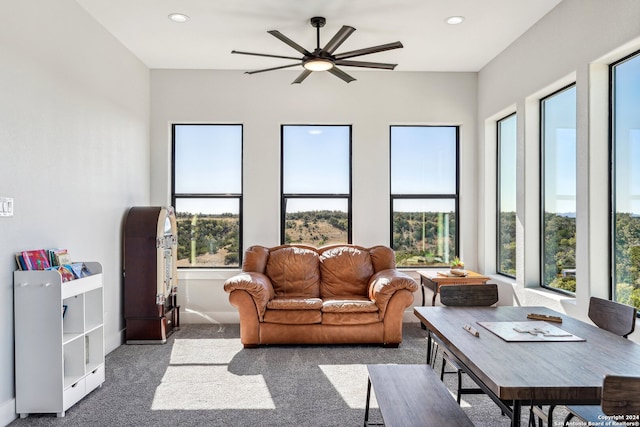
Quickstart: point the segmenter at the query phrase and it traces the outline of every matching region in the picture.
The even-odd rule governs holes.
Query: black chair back
[[[448,306],[490,306],[494,304],[498,301],[498,289],[496,284],[485,284],[483,285],[444,285],[440,287],[440,300],[443,305]]]
[[[634,307],[609,300],[595,297],[591,297],[589,306],[588,315],[591,320],[599,327],[615,334],[626,338],[631,333],[635,330],[635,326],[637,311]]]

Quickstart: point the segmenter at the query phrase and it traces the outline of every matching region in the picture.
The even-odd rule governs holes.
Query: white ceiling
[[[276,29],[311,52],[316,46],[316,30],[308,23],[312,16],[324,16],[328,22],[321,30],[321,47],[344,25],[355,26],[356,30],[334,53],[339,53],[399,41],[403,42],[404,48],[353,58],[364,61],[398,63],[397,71],[478,71],[558,4],[560,0],[231,0],[75,0],[149,68],[190,69],[253,70],[289,64],[290,60],[230,54],[234,50],[290,56],[302,56],[266,31]],[[178,11],[189,16],[190,20],[182,24],[169,21],[168,14]],[[466,21],[458,25],[447,25],[444,20],[451,15],[463,15]]]

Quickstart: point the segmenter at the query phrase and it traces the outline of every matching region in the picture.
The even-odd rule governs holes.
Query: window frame
[[[500,221],[502,212],[501,207],[501,144],[502,140],[501,135],[501,128],[500,123],[513,117],[516,119],[516,135],[517,133],[517,113],[515,111],[497,120],[496,121],[496,191],[496,273],[508,277],[515,279],[517,275],[512,275],[502,271],[500,267],[501,242],[500,238],[501,234],[501,221]],[[516,151],[517,149],[517,134],[516,136]],[[517,235],[515,239],[517,247]],[[517,215],[517,208],[516,210],[516,217]]]
[[[179,269],[211,269],[240,268],[242,265],[244,252],[243,247],[243,205],[244,183],[244,173],[243,169],[244,163],[244,128],[242,123],[186,123],[176,122],[171,124],[171,203],[175,211],[176,199],[238,199],[238,205],[238,266],[198,266],[176,267]],[[240,130],[240,193],[179,193],[175,191],[176,177],[176,166],[175,161],[176,157],[176,142],[175,135],[177,126],[239,126]]]
[[[280,193],[281,197],[280,206],[280,244],[286,244],[286,210],[287,200],[292,199],[312,199],[316,200],[327,199],[346,199],[347,203],[347,244],[352,244],[352,232],[353,228],[352,219],[352,200],[353,166],[352,158],[353,146],[353,127],[349,124],[282,124],[280,128]],[[348,160],[349,168],[348,175],[349,179],[348,188],[348,193],[284,193],[285,183],[285,157],[284,142],[285,130],[288,127],[341,127],[348,128],[349,133],[348,148]]]
[[[539,269],[539,282],[541,287],[571,297],[575,297],[576,293],[566,290],[549,286],[544,283],[545,265],[545,243],[544,245],[545,220],[544,216],[545,210],[545,164],[544,115],[544,102],[549,99],[563,92],[572,88],[577,88],[577,83],[574,81],[550,93],[539,100],[539,183],[540,187],[539,192],[539,222],[540,232],[539,251],[540,249],[539,258],[540,262]],[[577,104],[576,106],[576,121],[577,119]],[[577,289],[577,279],[576,281],[576,291]],[[577,219],[577,211],[576,213],[576,221]]]
[[[389,217],[390,223],[390,238],[389,236],[390,247],[395,250],[394,245],[394,200],[454,200],[455,212],[454,218],[455,224],[454,244],[455,244],[454,256],[460,256],[460,212],[459,205],[460,183],[460,125],[389,125],[389,175],[390,213]],[[455,128],[455,163],[456,167],[455,176],[455,194],[434,194],[430,193],[408,194],[394,194],[392,191],[392,129],[402,127],[427,128]],[[429,269],[444,268],[441,266],[434,266],[423,265],[414,267],[404,266],[397,266],[401,269]]]
[[[609,92],[608,116],[609,120],[608,127],[608,145],[609,157],[608,161],[609,179],[609,225],[608,234],[609,238],[608,251],[609,284],[608,289],[608,299],[617,302],[616,258],[616,226],[617,212],[616,195],[617,191],[616,182],[617,169],[616,156],[616,129],[615,89],[616,85],[615,76],[615,67],[634,58],[640,58],[640,50],[637,50],[609,64],[608,71]],[[640,318],[640,309],[636,317]]]

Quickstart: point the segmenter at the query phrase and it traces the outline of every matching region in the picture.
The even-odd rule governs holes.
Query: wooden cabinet
[[[64,416],[65,411],[93,390],[102,385],[105,379],[103,309],[103,286],[102,265],[96,262],[85,262],[91,276],[66,282],[62,282],[62,276],[57,271],[35,270],[14,272],[15,367],[16,397],[16,411],[22,419],[32,413],[55,413],[60,417]]]
[[[179,326],[179,307],[177,303],[177,236],[175,215],[172,207],[132,207],[127,214],[124,230],[124,311],[126,323],[126,342],[131,344],[140,343],[164,343],[171,332]]]

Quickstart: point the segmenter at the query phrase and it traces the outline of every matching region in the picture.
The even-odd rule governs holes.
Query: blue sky
[[[499,184],[500,188],[500,210],[503,212],[515,212],[516,208],[516,197],[517,193],[516,186],[516,171],[517,129],[517,116],[514,114],[500,121],[498,125],[500,128],[500,180]]]
[[[284,192],[292,194],[349,194],[350,148],[350,126],[283,126]],[[242,160],[242,130],[240,125],[177,125],[175,129],[176,153],[176,193],[241,193],[240,165]],[[396,194],[456,194],[456,128],[452,126],[439,127],[419,126],[392,126],[391,131],[391,157],[392,191]],[[239,209],[236,200],[205,200],[179,199],[176,208],[179,212],[237,213]],[[347,211],[345,199],[327,200],[296,199],[290,201],[287,208],[289,212],[326,209]],[[452,200],[412,201],[395,202],[394,208],[398,211],[424,211],[447,212],[455,210]]]
[[[406,126],[392,126],[391,131],[391,194],[455,194],[456,190],[456,128],[452,126],[448,127]]]
[[[575,85],[543,100],[543,119],[544,184],[544,212],[561,213],[570,213],[575,214],[576,210],[576,95],[576,89]]]
[[[241,192],[242,132],[242,127],[238,125],[175,125],[176,151],[175,160],[176,176],[181,178],[176,180],[176,193],[224,193],[237,194]],[[175,207],[177,212],[206,213],[213,214],[230,213],[239,214],[239,205],[237,199],[178,199]]]
[[[615,66],[615,87],[616,87],[614,108],[615,118],[616,184],[616,212],[640,215],[640,57],[637,56]]]

